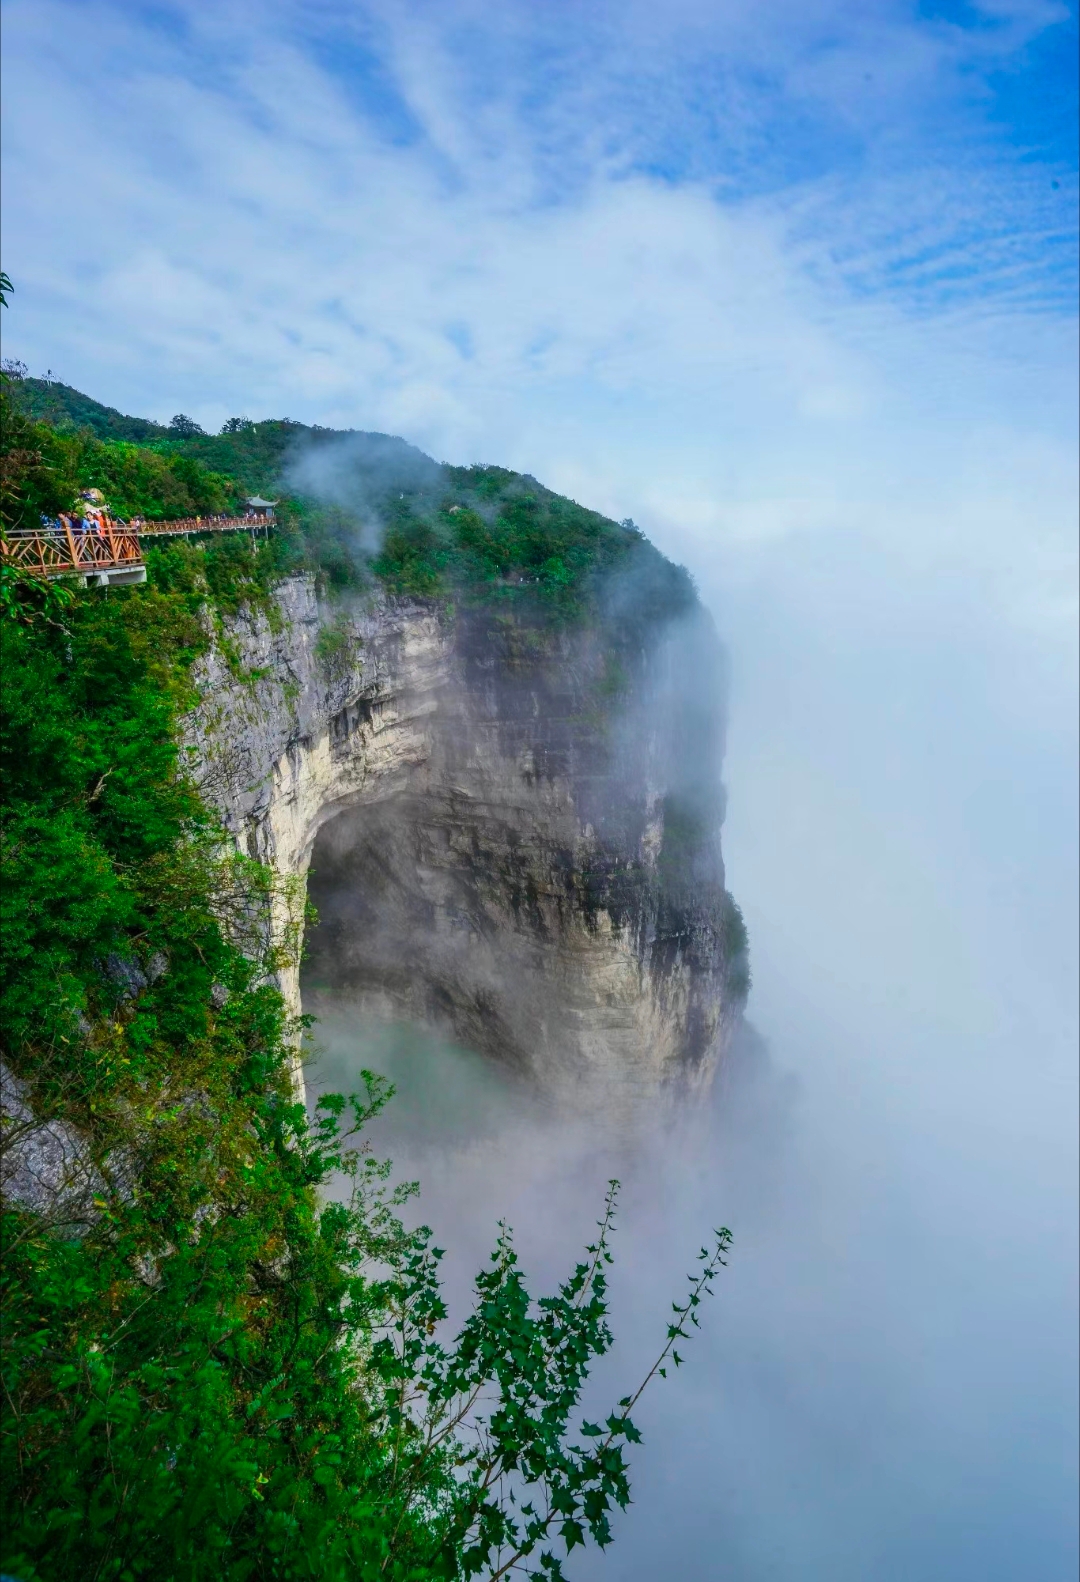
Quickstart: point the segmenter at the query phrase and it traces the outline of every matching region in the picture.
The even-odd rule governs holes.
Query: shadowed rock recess
[[[659,1089],[700,1091],[708,1082],[745,1002],[748,978],[742,918],[726,891],[720,850],[723,652],[687,578],[646,546],[605,583],[590,620],[560,625],[526,613],[373,594],[327,612],[308,578],[290,578],[279,591],[279,617],[241,616],[204,669],[203,700],[191,727],[203,788],[217,803],[241,846],[288,876],[307,875],[319,922],[309,932],[302,988],[305,1011],[332,1000],[366,1015],[425,1023],[525,1076],[551,1096],[654,1097]],[[297,1010],[302,986],[294,968],[281,981]]]

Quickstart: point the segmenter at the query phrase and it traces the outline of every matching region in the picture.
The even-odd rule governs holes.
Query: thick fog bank
[[[401,1033],[375,1033],[325,1005],[318,1081],[340,1085],[360,1062],[384,1066],[402,1087],[379,1139],[424,1186],[420,1211],[451,1251],[447,1275],[457,1304],[503,1213],[516,1226],[525,1264],[539,1284],[559,1276],[591,1229],[608,1173],[625,1180],[613,1290],[617,1347],[598,1371],[597,1395],[616,1398],[648,1365],[694,1252],[712,1224],[731,1225],[735,1250],[683,1370],[649,1392],[638,1413],[647,1440],[634,1465],[634,1501],[607,1556],[576,1554],[568,1573],[581,1579],[863,1580],[949,1578],[951,1582],[1057,1582],[1076,1573],[1076,884],[1074,673],[1064,648],[1000,628],[864,547],[814,542],[717,557],[701,581],[732,651],[733,687],[725,845],[730,883],[745,904],[756,978],[749,1011],[769,1048],[745,1042],[707,1109],[632,1146],[554,1114],[477,1059]]]

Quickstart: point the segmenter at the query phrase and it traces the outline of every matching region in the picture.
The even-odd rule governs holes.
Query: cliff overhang
[[[589,1089],[628,1096],[706,1087],[746,998],[745,934],[725,885],[720,848],[721,654],[703,611],[649,627],[624,620],[618,599],[595,621],[557,629],[516,614],[373,593],[332,609],[321,607],[312,578],[298,576],[281,583],[275,611],[241,612],[201,665],[199,705],[189,719],[188,737],[203,794],[217,807],[238,846],[296,883],[277,924],[294,927],[307,878],[321,920],[309,937],[309,963],[282,968],[281,985],[294,1012],[345,999],[363,1013],[432,1023],[549,1089]]]

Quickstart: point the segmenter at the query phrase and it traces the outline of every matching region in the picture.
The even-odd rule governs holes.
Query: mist
[[[454,1312],[505,1214],[538,1287],[558,1278],[592,1230],[607,1173],[624,1179],[613,1293],[616,1345],[594,1387],[616,1399],[652,1359],[686,1267],[711,1225],[732,1227],[734,1252],[685,1368],[643,1398],[633,1499],[607,1556],[575,1552],[568,1574],[607,1582],[1073,1578],[1077,1568],[1076,967],[1076,6],[1044,0],[933,4],[486,4],[473,0],[141,7],[100,0],[10,0],[6,7],[6,267],[17,283],[11,351],[129,413],[191,412],[211,431],[233,412],[299,413],[307,422],[387,430],[457,464],[495,460],[645,531],[694,576],[730,658],[724,867],[750,930],[753,1036],[727,1062],[710,1104],[633,1142],[553,1109],[475,1053],[403,1027],[360,1025],[348,1007],[305,993],[320,1019],[311,1086],[346,1086],[362,1064],[386,1070],[400,1090],[373,1137],[424,1188],[417,1209],[443,1244]],[[423,491],[426,460],[402,441],[364,434],[298,452],[286,485],[341,507],[361,551],[377,544],[385,514],[357,471]],[[85,82],[106,114],[56,113]]]
[[[320,1001],[313,1086],[341,1086],[362,1063],[387,1071],[400,1090],[373,1139],[423,1189],[416,1212],[449,1250],[446,1274],[455,1318],[502,1217],[509,1219],[536,1290],[558,1278],[590,1235],[608,1174],[624,1181],[612,1292],[616,1346],[593,1378],[598,1405],[636,1385],[662,1343],[666,1313],[711,1226],[730,1225],[735,1249],[683,1370],[651,1387],[636,1413],[646,1439],[633,1465],[633,1501],[607,1554],[576,1552],[568,1574],[581,1578],[796,1579],[1065,1579],[1077,1567],[1075,673],[1066,647],[1003,624],[942,574],[901,567],[883,545],[813,533],[777,542],[679,543],[731,653],[726,874],[749,922],[754,979],[749,1032],[732,1053],[709,1102],[633,1139],[561,1113],[479,1057],[408,1029],[358,1024],[347,1008]]]
[[[350,528],[349,537],[357,554],[377,552],[385,535],[387,502],[400,495],[438,497],[442,484],[442,469],[431,457],[401,438],[386,434],[357,431],[325,435],[310,430],[299,437],[282,468],[282,486],[291,492],[337,508]]]

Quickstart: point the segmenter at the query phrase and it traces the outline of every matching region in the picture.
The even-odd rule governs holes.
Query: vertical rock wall
[[[546,632],[490,611],[449,615],[425,603],[376,599],[327,624],[307,579],[291,579],[281,587],[278,614],[238,618],[203,668],[201,704],[191,719],[190,737],[204,791],[220,807],[239,846],[290,876],[310,876],[321,923],[313,934],[304,990],[352,1000],[368,1011],[429,1022],[552,1089],[582,1088],[624,1100],[662,1087],[693,1088],[706,1084],[745,996],[744,940],[724,886],[719,847],[718,765],[720,720],[714,688],[687,688],[686,674],[718,662],[718,649],[705,620],[619,651],[609,630]],[[300,978],[289,968],[282,985],[298,1011]]]

